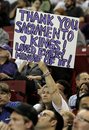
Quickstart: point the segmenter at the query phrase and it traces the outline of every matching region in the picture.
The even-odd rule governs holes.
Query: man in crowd
[[[5,44],[1,45],[0,46],[0,80],[11,79],[13,79],[17,73],[18,71],[17,65],[13,62],[11,60],[11,55],[12,49],[9,45]]]
[[[89,82],[89,74],[86,72],[82,72],[76,76],[76,85],[77,91],[82,83],[86,83]],[[68,103],[71,109],[74,109],[76,105],[77,95],[78,94],[73,94],[75,95],[72,95],[69,99]]]
[[[0,130],[34,130],[34,126],[35,126],[38,120],[38,116],[37,111],[32,107],[33,106],[25,103],[20,103],[18,106],[14,107],[10,107],[8,108],[11,112],[12,110],[12,113],[10,117],[10,121],[9,124],[6,124],[2,122],[0,122]]]
[[[74,120],[74,121],[73,125],[72,130],[89,130],[89,109],[83,109],[79,111]]]
[[[46,110],[42,111],[39,115],[39,118],[37,124],[35,128],[35,130],[62,130],[63,126],[64,122],[63,124],[63,119],[61,115],[57,112],[54,112],[50,110]]]
[[[65,0],[66,12],[67,17],[68,16],[75,17],[79,18],[79,22],[84,22],[85,18],[84,20],[84,13],[82,9],[83,8],[77,7],[76,6],[76,0]]]
[[[3,82],[0,82],[0,121],[2,121],[8,123],[8,119],[10,116],[11,113],[12,112],[8,111],[7,107],[11,106],[15,106],[19,104],[21,102],[16,101],[18,102],[11,102],[10,99],[11,98],[10,87],[8,86],[9,85]]]

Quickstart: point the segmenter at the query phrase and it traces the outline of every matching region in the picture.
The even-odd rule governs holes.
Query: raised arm
[[[60,95],[59,90],[56,85],[56,84],[49,71],[46,65],[44,64],[46,63],[40,62],[38,64],[40,69],[41,69],[43,73],[45,78],[46,84],[48,86],[50,94],[52,94],[52,100],[57,107],[61,107],[62,103],[62,99]]]

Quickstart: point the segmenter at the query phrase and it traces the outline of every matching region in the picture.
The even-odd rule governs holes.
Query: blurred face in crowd
[[[83,97],[80,101],[79,106],[79,110],[84,109],[82,108],[87,108],[88,107],[89,109],[89,96],[85,97]]]
[[[19,114],[14,111],[11,115],[9,124],[11,129],[12,130],[26,130],[32,127],[32,122],[30,121],[28,121],[30,120],[25,117]],[[26,118],[26,119],[25,120],[25,118]]]
[[[78,114],[76,116],[74,120],[73,126],[72,130],[89,130],[89,110],[83,110],[85,109],[81,110],[80,110]]]
[[[11,94],[10,93],[6,93],[6,92],[0,90],[0,106],[2,106],[6,104],[10,101]]]
[[[0,57],[3,58],[9,57],[9,52],[8,51],[1,48],[0,49]]]
[[[47,87],[44,87],[42,91],[41,98],[42,98],[42,102],[45,103],[50,103],[52,100],[51,93],[50,95],[49,91]]]
[[[39,9],[41,5],[41,4],[40,0],[35,0],[33,4],[32,2],[32,6],[34,6],[38,11]]]
[[[56,83],[56,86],[60,89],[58,90],[64,93],[64,86],[59,83]]]
[[[83,83],[85,84],[82,84],[79,91],[79,95],[85,94],[89,92],[89,87],[88,89],[89,85],[88,87],[87,84]]]
[[[85,72],[83,73],[81,73],[79,78],[80,79],[76,80],[76,83],[78,87],[83,83],[89,82],[89,74]]]
[[[53,127],[55,127],[55,126],[57,122],[55,118],[54,112],[50,110],[46,110],[42,111],[39,115],[39,117],[36,127],[37,130],[43,129],[46,130],[44,129],[49,129]]]
[[[69,8],[72,4],[73,6],[73,1],[71,0],[65,0],[65,4],[66,8]]]

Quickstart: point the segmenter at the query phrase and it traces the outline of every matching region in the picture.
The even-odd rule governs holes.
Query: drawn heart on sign
[[[28,38],[24,35],[25,36],[20,36],[20,40],[25,43],[27,39]]]

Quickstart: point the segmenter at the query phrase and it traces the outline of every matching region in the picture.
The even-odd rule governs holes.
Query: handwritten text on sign
[[[37,62],[41,60],[45,62],[46,64],[63,67],[70,68],[68,67],[73,68],[74,66],[75,54],[77,38],[78,30],[79,23],[77,18],[75,18],[51,14],[47,13],[39,12],[33,12],[28,10],[22,9],[17,9],[17,12],[15,26],[14,43],[13,52],[13,56],[14,58],[18,58],[24,60]]]

